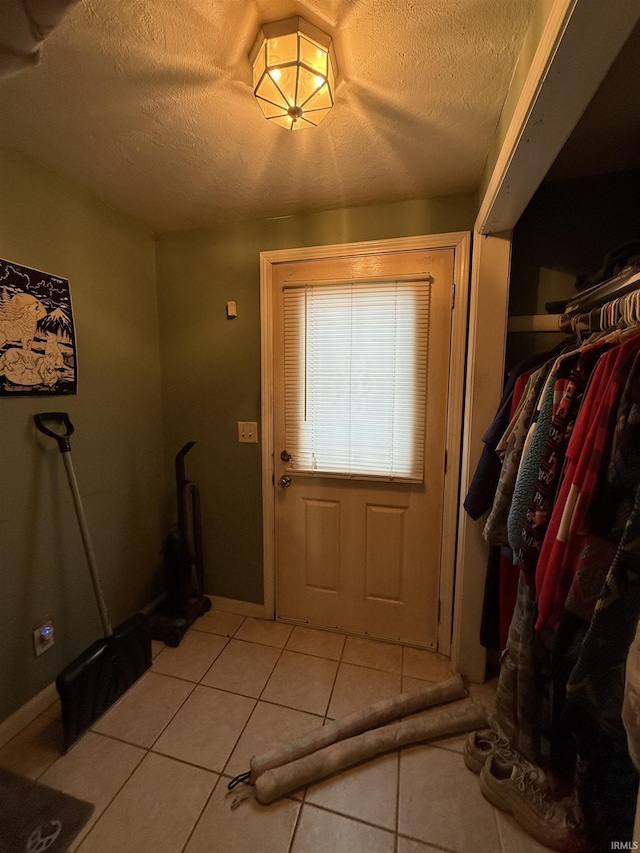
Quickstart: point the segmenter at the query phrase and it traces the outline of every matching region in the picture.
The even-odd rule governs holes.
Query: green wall
[[[0,606],[0,721],[49,684],[60,670],[102,633],[58,445],[41,437],[31,424],[34,412],[66,408],[74,423],[73,458],[113,623],[117,624],[159,593],[158,553],[164,528],[159,355],[153,236],[127,217],[112,210],[75,185],[52,174],[14,151],[0,148],[0,257],[70,279],[78,347],[78,395],[66,398],[55,397],[0,399],[3,499],[0,503],[0,575],[3,579]],[[55,646],[36,660],[31,633],[49,615],[55,624]]]
[[[261,251],[472,229],[476,213],[475,198],[471,195],[316,213],[308,215],[223,225],[218,227],[160,235],[156,239],[156,254],[161,345],[163,403],[167,470],[172,473],[174,456],[187,440],[199,442],[187,458],[187,475],[198,482],[201,492],[207,593],[257,603],[263,602],[263,572],[260,444],[238,444],[237,421],[260,421],[260,356],[259,255]],[[239,314],[233,321],[226,318],[226,301],[236,300]]]

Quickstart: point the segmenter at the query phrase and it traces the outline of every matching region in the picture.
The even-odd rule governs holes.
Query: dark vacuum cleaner
[[[166,597],[162,603],[148,618],[151,637],[173,647],[178,646],[184,634],[197,618],[211,609],[211,602],[203,593],[203,567],[199,489],[196,483],[186,478],[184,458],[197,442],[189,441],[177,454],[175,463],[178,513],[178,523],[176,528],[170,532],[165,541],[163,551]]]

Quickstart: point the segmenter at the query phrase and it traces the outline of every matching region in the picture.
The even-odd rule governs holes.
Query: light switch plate
[[[258,439],[257,422],[238,422],[238,441],[241,443],[258,443]]]

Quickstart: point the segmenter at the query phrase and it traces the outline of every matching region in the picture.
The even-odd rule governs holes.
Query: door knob
[[[281,460],[284,462],[289,462],[291,461],[293,457],[292,456],[287,450],[283,450],[280,455]]]
[[[284,475],[278,479],[278,485],[283,488],[287,488],[291,485],[292,481],[292,477],[288,475]]]

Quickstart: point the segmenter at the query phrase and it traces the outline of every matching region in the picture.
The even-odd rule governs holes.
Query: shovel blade
[[[62,705],[63,745],[65,753],[151,666],[151,640],[146,618],[139,612],[115,628],[112,637],[98,639],[58,675],[56,685]]]

